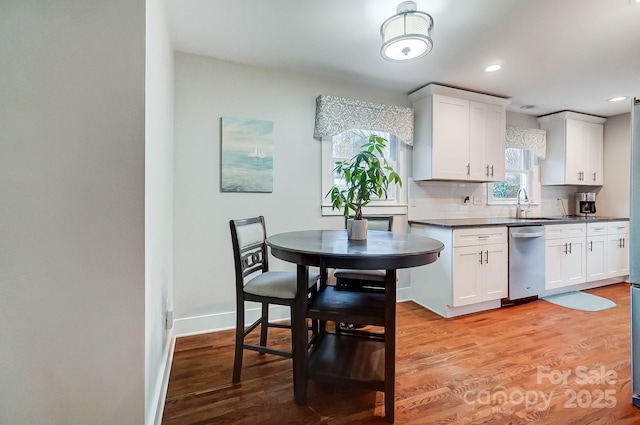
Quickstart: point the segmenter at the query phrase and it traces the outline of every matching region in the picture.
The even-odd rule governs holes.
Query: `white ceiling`
[[[535,115],[570,110],[607,117],[630,111],[631,99],[616,103],[606,101],[615,96],[640,97],[640,4],[631,5],[629,0],[416,0],[419,9],[432,15],[434,20],[433,49],[428,56],[406,63],[387,62],[380,55],[380,24],[394,13],[400,1],[380,0],[166,0],[169,25],[175,49],[241,63],[292,70],[349,79],[409,93],[432,82],[511,98],[510,110]],[[498,62],[504,67],[496,73],[484,73],[484,66]],[[522,105],[535,105],[533,109],[521,110]]]

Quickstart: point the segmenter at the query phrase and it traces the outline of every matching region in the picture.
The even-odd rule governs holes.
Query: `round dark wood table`
[[[437,260],[444,246],[440,241],[419,235],[381,231],[369,231],[366,241],[348,241],[346,230],[309,230],[276,234],[267,238],[273,256],[280,259],[297,265],[297,293],[295,305],[292,312],[294,393],[297,404],[307,403],[307,378],[340,384],[353,384],[385,392],[385,421],[394,423],[395,415],[396,270],[429,264]],[[328,268],[342,268],[368,270],[375,269],[386,269],[384,294],[346,293],[326,285]],[[384,334],[380,342],[358,336],[332,335],[322,331],[317,342],[309,348],[307,318],[355,323],[366,323],[384,326]],[[384,367],[371,367],[367,370],[354,363],[354,355],[364,353],[367,349],[383,360]],[[319,267],[322,278],[319,292],[309,297],[308,274],[310,266]]]

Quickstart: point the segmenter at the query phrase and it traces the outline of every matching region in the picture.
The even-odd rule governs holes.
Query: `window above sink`
[[[504,204],[513,205],[517,204],[517,194],[519,189],[524,188],[528,195],[529,203],[535,203],[539,201],[539,188],[535,186],[534,182],[538,181],[537,176],[539,168],[536,155],[532,151],[518,148],[505,148],[505,163],[506,177],[504,182],[495,182],[488,185],[487,199],[489,204]]]

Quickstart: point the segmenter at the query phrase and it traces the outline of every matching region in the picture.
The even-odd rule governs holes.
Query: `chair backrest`
[[[236,282],[237,290],[242,291],[244,284],[244,278],[258,271],[263,272],[268,271],[268,255],[266,241],[266,230],[265,221],[263,216],[236,220],[230,220],[230,228],[234,255]]]
[[[393,224],[393,216],[376,216],[370,215],[372,216],[363,216],[363,218],[368,220],[368,230],[374,230],[391,231]],[[347,225],[347,217],[345,217],[345,229]],[[353,218],[352,216],[348,218]]]

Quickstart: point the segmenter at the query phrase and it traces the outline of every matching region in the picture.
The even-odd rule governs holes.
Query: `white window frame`
[[[515,169],[505,169],[505,174],[512,173],[523,173],[528,175],[528,184],[525,188],[529,200],[529,204],[534,206],[539,204],[539,198],[541,193],[540,174],[540,169],[539,160],[535,154],[530,151],[530,153],[533,157],[533,163],[531,168],[527,170]],[[494,183],[489,183],[487,186],[487,201],[488,205],[517,205],[517,199],[513,198],[504,199],[493,197],[494,189]],[[521,203],[524,201],[522,198]]]
[[[407,198],[407,147],[396,138],[397,148],[397,162],[390,161],[390,165],[397,171],[402,180],[402,187],[397,186],[393,189],[396,196],[392,199],[373,201],[363,208],[363,214],[376,215],[406,215],[408,211]],[[343,215],[343,210],[333,210],[331,203],[330,197],[326,197],[333,186],[333,170],[335,167],[335,162],[333,158],[333,137],[323,137],[321,142],[322,148],[321,162],[322,182],[322,198],[321,203],[323,216],[334,216]]]

